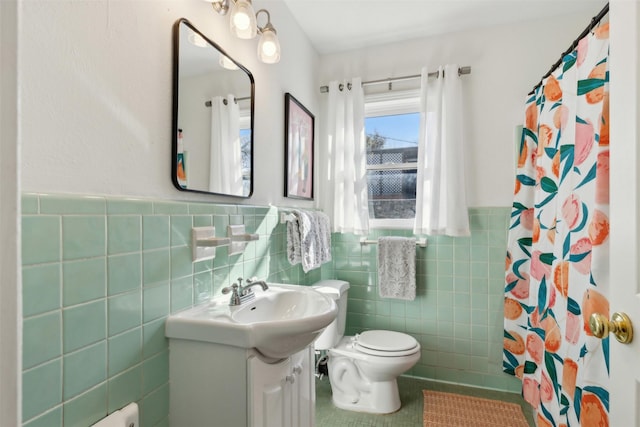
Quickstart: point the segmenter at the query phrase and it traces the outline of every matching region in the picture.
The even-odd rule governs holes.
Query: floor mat
[[[529,427],[520,406],[516,404],[494,400],[449,393],[426,390],[423,390],[424,400],[423,423],[424,427]]]

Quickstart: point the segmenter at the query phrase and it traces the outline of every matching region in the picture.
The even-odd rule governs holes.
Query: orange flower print
[[[563,105],[558,106],[556,109],[553,117],[553,121],[555,128],[562,130],[564,129],[568,120],[569,112],[568,106]]]
[[[555,287],[549,287],[548,290],[549,293],[548,308],[552,308],[555,306],[557,294]]]
[[[599,398],[593,394],[587,392],[583,394],[580,404],[580,425],[583,427],[609,427],[609,421],[608,414]]]
[[[540,223],[539,219],[535,218],[534,217],[533,226],[533,230],[532,239],[533,243],[537,243],[539,240],[541,227],[540,229]]]
[[[543,263],[540,259],[541,254],[542,255],[541,251],[535,250],[531,255],[530,272],[531,276],[538,281],[541,281],[543,277],[547,277],[547,278],[551,276],[551,265]]]
[[[552,74],[547,80],[544,86],[544,93],[546,100],[554,102],[560,100],[562,97],[562,90],[558,81]]]
[[[546,175],[546,170],[541,166],[536,166],[536,182],[539,183],[541,182],[542,178],[544,178]]]
[[[519,155],[518,162],[518,168],[521,168],[525,166],[527,157],[528,155],[528,144],[525,142],[522,146],[522,148]]]
[[[518,278],[514,273],[509,273],[506,278],[506,282],[509,283],[517,282],[513,289],[511,290],[511,294],[517,299],[525,299],[529,297],[529,275],[525,271],[520,273],[524,279]]]
[[[594,129],[592,124],[587,121],[587,123],[576,123],[575,128],[575,144],[574,165],[581,165],[589,156],[594,145]]]
[[[608,237],[609,233],[610,226],[608,218],[606,214],[599,210],[595,209],[589,226],[589,231],[588,231],[591,241],[594,246],[600,245],[606,241]]]
[[[568,311],[566,320],[565,331],[565,339],[568,343],[572,344],[576,344],[580,337],[581,323],[579,316],[576,315]]]
[[[522,364],[515,368],[515,376],[520,379],[522,379],[524,371],[524,365]]]
[[[609,37],[609,24],[608,22],[606,23],[601,25],[595,28],[593,31],[594,34],[597,39],[608,39]]]
[[[597,159],[595,187],[595,201],[599,204],[609,204],[609,178],[610,174],[609,163],[609,150],[599,152]]]
[[[569,278],[569,261],[562,261],[555,266],[554,273],[554,284],[556,289],[562,296],[566,298],[568,294]]]
[[[540,157],[545,154],[545,150],[551,143],[553,139],[553,131],[547,124],[543,124],[539,126],[538,135],[538,139],[537,156]]]
[[[514,338],[513,340],[506,337],[504,337],[503,341],[504,349],[509,352],[517,355],[524,354],[525,350],[525,344],[523,338],[517,332],[513,331],[509,331],[509,334]]]
[[[533,131],[537,130],[538,120],[538,112],[536,103],[532,102],[526,109],[525,114],[525,127]]]
[[[588,50],[588,40],[587,38],[583,38],[578,42],[577,51],[577,65],[580,67],[584,62],[586,58]]]
[[[519,193],[519,192],[521,188],[521,184],[520,180],[516,179],[515,182],[515,184],[514,195]]]
[[[552,425],[542,414],[538,413],[537,412],[536,426],[539,427],[553,427]]]
[[[507,253],[505,259],[505,271],[509,270],[510,266],[511,266],[512,260],[510,251],[507,251]]]
[[[573,401],[575,392],[578,367],[576,362],[570,358],[565,358],[563,365],[562,390],[570,399],[570,401]]]
[[[535,408],[537,408],[540,402],[540,396],[539,383],[531,378],[524,378],[523,383],[522,391],[524,399],[529,403]]]
[[[542,363],[544,350],[544,344],[541,338],[535,333],[528,333],[526,340],[526,349],[531,358],[535,363],[539,365]]]
[[[553,398],[554,394],[554,388],[547,374],[543,371],[541,376],[540,391],[540,395],[541,401],[546,403],[550,402]]]
[[[589,319],[592,314],[599,313],[603,315],[608,319],[609,317],[609,301],[605,296],[593,289],[588,289],[583,296],[582,305],[583,329],[589,336],[593,336],[589,326]]]
[[[585,94],[585,98],[588,104],[595,104],[603,100],[604,94],[604,85],[592,90]],[[606,76],[607,67],[607,63],[603,62],[593,68],[588,77],[590,79],[600,79],[604,80]]]
[[[590,238],[585,237],[580,239],[570,247],[570,254],[577,257],[576,259],[582,256],[584,256],[581,260],[573,262],[573,267],[579,272],[586,275],[590,272],[591,268],[591,254],[592,244]]]
[[[545,336],[545,350],[550,353],[556,353],[560,348],[562,341],[562,337],[560,329],[557,323],[552,318],[548,317],[547,319],[552,319],[552,322],[547,323],[549,324],[545,328],[546,333]]]
[[[562,153],[558,149],[552,160],[551,170],[555,177],[559,177],[560,161],[560,154]]]
[[[523,310],[519,302],[513,299],[509,298],[505,298],[504,303],[504,317],[510,320],[515,320],[519,318]]]
[[[609,146],[609,92],[605,91],[603,99],[603,107],[601,116],[600,121],[600,128],[599,135],[600,133],[599,144],[601,146]]]
[[[528,230],[533,230],[534,210],[533,208],[529,208],[529,209],[522,211],[520,216],[520,220],[521,224],[524,228]]]
[[[563,218],[567,224],[568,227],[571,231],[575,228],[579,221],[581,212],[581,203],[579,198],[576,194],[572,194],[567,197],[563,203],[561,210]]]

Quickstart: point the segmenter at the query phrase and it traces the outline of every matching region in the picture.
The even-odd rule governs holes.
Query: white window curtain
[[[414,234],[461,236],[470,236],[468,212],[466,201],[466,194],[464,149],[461,82],[458,73],[458,65],[452,64],[439,67],[437,79],[428,79],[428,71],[426,67],[422,69],[421,82],[421,116],[416,195],[416,215],[414,229]]]
[[[209,191],[217,193],[236,195],[243,195],[240,129],[239,121],[240,117],[239,108],[234,95],[229,95],[225,97],[218,96],[211,99],[211,128],[210,161]]]
[[[334,81],[330,83],[327,103],[326,140],[326,157],[329,161],[323,172],[324,190],[321,197],[320,206],[330,217],[334,232],[350,233],[366,235],[369,229],[368,201],[366,167],[366,142],[364,126],[364,95],[360,78],[355,78],[350,82],[340,82]]]

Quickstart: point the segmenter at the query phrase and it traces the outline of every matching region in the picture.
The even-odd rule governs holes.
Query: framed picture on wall
[[[289,93],[285,93],[285,100],[285,197],[313,200],[314,153],[314,115]]]

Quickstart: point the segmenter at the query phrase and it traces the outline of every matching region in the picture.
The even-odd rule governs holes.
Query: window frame
[[[380,93],[374,93],[365,95],[365,105],[364,114],[365,118],[386,116],[416,113],[420,113],[420,92],[418,88],[413,90],[391,91]],[[377,219],[369,217],[369,227],[372,229],[413,229],[416,218],[391,218]],[[418,163],[401,163],[403,164],[366,166],[366,171],[375,170],[398,170],[417,169]]]

